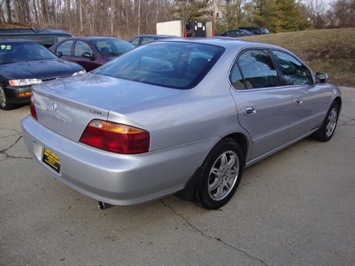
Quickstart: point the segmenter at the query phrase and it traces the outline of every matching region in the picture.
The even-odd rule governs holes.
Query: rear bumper
[[[22,122],[23,138],[33,158],[55,178],[72,188],[96,200],[115,205],[131,205],[155,199],[182,190],[193,174],[202,163],[211,147],[216,140],[210,139],[159,151],[136,155],[124,155],[107,152],[67,139],[45,128],[35,121],[32,117],[28,116]],[[44,147],[58,155],[60,163],[60,170],[58,173],[42,161]]]

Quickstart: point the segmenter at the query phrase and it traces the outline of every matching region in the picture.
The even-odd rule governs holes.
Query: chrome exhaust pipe
[[[107,209],[111,207],[113,207],[113,205],[110,205],[110,204],[99,201],[98,203],[98,207],[100,210],[104,210]]]

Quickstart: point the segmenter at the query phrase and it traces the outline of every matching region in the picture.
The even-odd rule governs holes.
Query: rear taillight
[[[126,154],[136,154],[141,153],[148,152],[150,143],[150,136],[149,132],[142,129],[126,125],[120,124],[99,120],[92,120],[86,128],[79,141],[91,146],[104,150],[117,153]]]
[[[35,100],[33,94],[30,99],[30,109],[32,117],[36,119],[37,120],[38,120],[36,111],[35,106]]]

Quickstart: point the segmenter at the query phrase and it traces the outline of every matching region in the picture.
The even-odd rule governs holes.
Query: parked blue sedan
[[[78,191],[99,201],[102,208],[108,205],[127,205],[140,203],[177,193],[188,199],[196,199],[205,209],[219,209],[231,199],[241,180],[243,169],[310,135],[321,141],[329,141],[334,134],[342,103],[340,90],[336,86],[329,84],[325,73],[315,73],[296,56],[283,48],[265,44],[226,39],[175,40],[169,39],[141,46],[89,73],[82,76],[58,80],[34,86],[31,104],[31,115],[22,121],[23,138],[33,158],[52,176]]]

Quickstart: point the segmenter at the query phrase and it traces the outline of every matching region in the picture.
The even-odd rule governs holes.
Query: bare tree
[[[355,27],[355,0],[336,0],[331,4],[331,8],[332,12],[328,11],[327,14],[330,21],[330,25],[333,27],[342,27],[340,28],[349,27]]]

